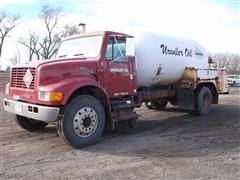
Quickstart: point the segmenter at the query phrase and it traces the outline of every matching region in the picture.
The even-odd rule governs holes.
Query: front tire
[[[92,96],[86,95],[81,95],[71,101],[65,110],[63,118],[58,120],[57,126],[59,134],[67,143],[75,148],[79,148],[90,145],[95,144],[98,140],[102,134],[105,126],[105,112],[103,106],[98,99]]]
[[[194,110],[195,114],[202,116],[207,115],[211,109],[212,99],[212,95],[211,91],[208,87],[204,86],[202,87],[200,87],[196,90],[194,104]]]
[[[23,116],[17,115],[15,115],[15,121],[20,127],[24,129],[32,132],[36,131],[40,131],[44,129],[45,127],[46,125],[47,127],[48,123],[44,122],[31,119]]]

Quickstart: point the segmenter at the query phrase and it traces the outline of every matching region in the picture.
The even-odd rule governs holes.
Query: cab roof
[[[84,37],[97,36],[99,35],[102,36],[106,35],[111,36],[121,36],[130,37],[134,37],[132,36],[127,34],[111,31],[99,31],[97,32],[90,32],[80,33],[75,35],[69,36],[62,38],[62,42],[63,41],[72,39]]]

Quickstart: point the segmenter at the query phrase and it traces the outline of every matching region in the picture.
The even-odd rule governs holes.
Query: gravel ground
[[[68,146],[57,136],[56,126],[50,125],[42,132],[32,133],[24,130],[17,126],[13,120],[13,115],[3,111],[2,102],[3,95],[0,96],[0,119],[1,136],[0,140],[1,154],[1,162],[0,179],[204,179],[221,179],[225,180],[240,179],[240,88],[230,88],[230,95],[220,95],[220,105],[214,105],[212,110],[208,116],[202,117],[198,117],[176,109],[176,108],[169,106],[166,111],[157,111],[144,108],[136,109],[140,116],[137,129],[122,129],[117,131],[104,133],[98,144],[94,145],[78,150],[72,148]]]

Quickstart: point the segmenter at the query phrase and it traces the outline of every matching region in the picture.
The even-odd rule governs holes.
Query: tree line
[[[28,51],[28,60],[31,61],[34,59],[40,60],[41,59],[48,59],[53,58],[58,48],[61,38],[63,37],[80,33],[79,26],[75,24],[65,24],[59,31],[59,22],[63,14],[63,11],[61,7],[55,8],[51,7],[48,5],[44,5],[39,13],[39,19],[45,23],[43,27],[46,32],[45,36],[41,36],[36,32],[29,31],[28,36],[29,37],[19,38],[18,43],[22,44]],[[209,53],[213,61],[213,67],[218,68],[226,68],[229,74],[240,74],[240,54],[220,53]],[[4,10],[0,10],[0,58],[2,53],[5,39],[9,37],[11,32],[19,23],[20,15],[13,15],[9,13]],[[16,57],[14,63],[17,63]]]
[[[209,58],[210,56],[213,62],[213,67],[216,68],[222,68],[227,69],[227,73],[230,74],[240,74],[240,56],[239,54],[223,53],[209,53]]]
[[[4,10],[1,10],[0,13],[0,58],[2,54],[3,45],[5,41],[5,40],[9,35],[9,34],[17,25],[18,24],[17,21],[18,20],[20,16],[18,15],[11,15]]]

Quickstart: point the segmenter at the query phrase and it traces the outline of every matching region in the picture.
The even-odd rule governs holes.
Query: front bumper
[[[12,113],[26,117],[37,120],[46,122],[47,123],[53,122],[56,120],[57,120],[59,114],[60,108],[56,107],[45,106],[37,105],[29,103],[21,102],[15,100],[5,99],[3,101],[4,106],[4,110]]]

